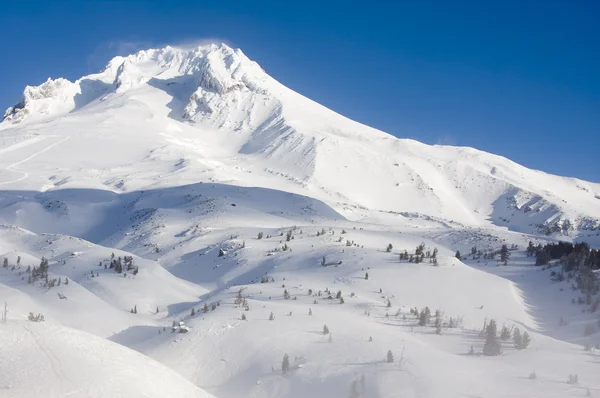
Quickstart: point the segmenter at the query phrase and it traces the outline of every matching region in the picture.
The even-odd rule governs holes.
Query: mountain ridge
[[[39,87],[26,87],[22,101],[7,110],[0,129],[25,129],[29,124],[37,127],[42,120],[63,123],[70,118],[80,123],[87,113],[106,114],[110,119],[125,118],[143,109],[138,127],[143,129],[150,120],[161,120],[160,135],[168,135],[170,142],[180,147],[205,147],[202,163],[231,162],[236,158],[256,165],[262,172],[292,181],[292,192],[306,194],[328,202],[348,203],[375,209],[397,212],[413,212],[448,219],[472,226],[493,224],[526,233],[541,233],[574,238],[600,230],[600,184],[530,170],[506,158],[466,147],[432,146],[406,139],[397,138],[344,117],[287,88],[267,75],[260,66],[246,57],[242,51],[225,45],[212,44],[190,49],[169,47],[140,51],[130,56],[113,58],[102,72],[86,76],[73,83],[63,79],[49,80]],[[264,187],[279,188],[279,182],[261,182]],[[190,168],[191,161],[183,160],[184,168]],[[137,118],[132,116],[130,125],[135,126]],[[157,142],[151,151],[164,144]],[[141,139],[155,139],[149,134]],[[242,178],[236,171],[235,181]],[[189,134],[179,134],[184,128]]]

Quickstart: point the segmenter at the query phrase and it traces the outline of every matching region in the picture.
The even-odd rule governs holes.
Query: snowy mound
[[[5,398],[44,397],[60,397],[64,396],[93,398],[115,397],[153,397],[157,398],[182,397],[210,398],[211,396],[165,366],[127,348],[89,334],[43,322],[35,323],[23,321],[12,321],[0,325],[0,351],[2,358],[0,365],[0,390]]]

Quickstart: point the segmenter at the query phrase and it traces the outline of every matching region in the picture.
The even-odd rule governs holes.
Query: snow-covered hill
[[[208,45],[191,49],[161,48],[113,59],[102,72],[71,82],[59,78],[25,90],[22,99],[7,111],[0,129],[0,300],[8,304],[8,321],[0,326],[0,358],[9,358],[11,365],[2,364],[0,389],[12,396],[204,396],[190,382],[220,398],[365,397],[547,397],[581,396],[600,388],[596,374],[597,354],[580,346],[600,344],[594,298],[581,297],[570,281],[552,282],[549,269],[537,267],[522,251],[529,241],[583,240],[600,245],[600,185],[530,170],[507,159],[470,148],[430,145],[395,137],[347,119],[284,87],[238,50],[222,45]],[[484,342],[479,330],[491,320],[532,335],[531,346],[521,351],[504,339],[500,357],[480,356]],[[454,252],[495,251],[503,244],[514,246],[508,267],[475,254],[458,260]],[[399,259],[404,252],[413,254],[421,242],[429,254],[423,264]],[[117,379],[111,390],[99,390],[87,372],[96,372],[99,380]],[[421,326],[414,308],[430,308],[433,318]],[[27,322],[29,312],[44,314],[45,322]],[[281,372],[283,354],[289,354],[290,370]],[[187,379],[178,378],[152,361],[159,361]],[[26,384],[34,373],[44,374],[37,385]],[[145,380],[166,380],[159,386],[138,384]],[[565,383],[569,374],[578,374],[579,384]],[[100,365],[110,358],[120,358],[108,368]],[[89,351],[74,352],[81,345],[90,345]],[[383,360],[391,349],[394,362]],[[80,363],[85,373],[73,375]]]
[[[12,320],[0,326],[0,351],[2,358],[0,365],[0,391],[2,396],[7,398],[40,397],[151,397],[162,398],[168,396],[207,398],[212,397],[170,369],[161,364],[122,346],[83,332],[52,325],[47,322],[36,323]]]

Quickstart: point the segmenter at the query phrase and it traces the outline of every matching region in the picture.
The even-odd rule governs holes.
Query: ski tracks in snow
[[[4,169],[10,171],[15,171],[23,174],[21,177],[15,180],[0,182],[0,185],[5,185],[18,182],[27,179],[30,173],[22,171],[14,170],[14,168],[20,165],[64,142],[70,138],[70,136],[67,136],[58,141],[53,143],[46,147],[17,162],[11,164]],[[51,137],[40,137],[38,136],[23,142],[21,142],[6,148],[0,149],[0,154],[13,151],[36,143],[44,140]]]

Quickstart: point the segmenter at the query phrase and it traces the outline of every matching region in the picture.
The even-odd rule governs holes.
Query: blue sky
[[[594,0],[416,1],[323,2],[247,1],[35,1],[3,3],[0,9],[0,35],[2,42],[0,69],[0,108],[7,108],[18,100],[25,85],[41,84],[47,77],[64,77],[72,80],[100,69],[112,56],[148,47],[216,39],[240,48],[283,84],[348,117],[396,135],[426,142],[471,146],[507,157],[531,168],[600,182],[600,2]]]

